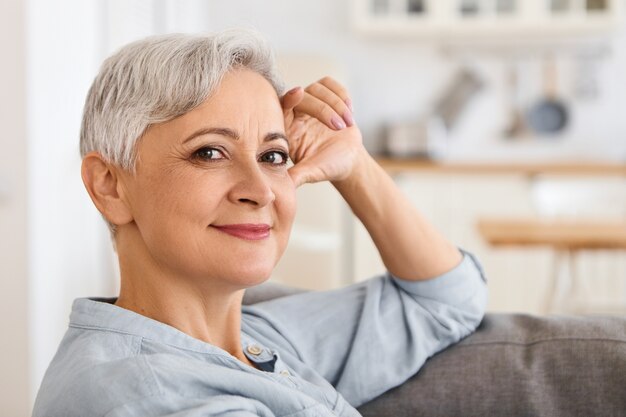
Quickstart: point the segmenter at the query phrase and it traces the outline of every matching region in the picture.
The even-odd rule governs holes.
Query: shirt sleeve
[[[353,406],[357,407],[405,381],[417,372],[429,357],[473,332],[481,321],[485,311],[487,296],[486,280],[481,266],[473,255],[462,250],[463,259],[455,268],[435,278],[423,281],[411,281],[398,278],[389,273],[338,290],[297,294],[246,307],[245,312],[268,323],[286,348],[328,380]]]

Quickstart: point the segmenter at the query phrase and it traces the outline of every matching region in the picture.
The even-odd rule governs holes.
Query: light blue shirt
[[[270,417],[359,416],[355,408],[402,383],[417,372],[428,357],[465,337],[475,329],[484,315],[487,292],[482,269],[473,256],[465,251],[462,262],[449,272],[428,281],[406,281],[387,274],[339,290],[302,293],[243,307],[241,335],[244,353],[263,370],[248,366],[220,348],[194,338],[168,325],[114,305],[115,299],[78,298],[74,301],[68,329],[45,375],[35,403],[34,417],[73,417],[164,416],[177,417],[224,416],[233,417],[256,416]]]

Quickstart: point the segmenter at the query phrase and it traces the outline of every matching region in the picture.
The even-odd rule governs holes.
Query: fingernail
[[[353,104],[350,98],[347,98],[345,101],[346,104],[352,113],[354,112],[353,109]]]
[[[299,90],[300,88],[301,87],[297,86],[289,90],[286,94],[293,94]]]
[[[348,126],[350,126],[354,125],[354,122],[352,114],[350,111],[346,111],[343,116],[343,118]]]
[[[342,119],[335,115],[331,117],[331,124],[338,130],[344,129],[346,126],[346,125]]]

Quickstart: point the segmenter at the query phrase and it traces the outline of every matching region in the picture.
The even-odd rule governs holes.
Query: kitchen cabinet
[[[618,0],[364,0],[352,0],[352,19],[354,28],[360,33],[370,35],[382,35],[411,36],[417,38],[433,38],[464,41],[486,39],[502,41],[535,38],[545,39],[564,36],[595,35],[610,33],[622,22],[624,13],[624,3]]]

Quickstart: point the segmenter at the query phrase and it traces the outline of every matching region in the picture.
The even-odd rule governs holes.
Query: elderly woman
[[[430,356],[474,331],[484,314],[486,288],[478,261],[446,240],[410,204],[364,148],[347,90],[330,77],[284,94],[268,46],[257,35],[243,31],[230,31],[210,36],[170,35],[149,38],[130,44],[105,61],[87,96],[81,133],[82,179],[93,202],[110,226],[122,273],[119,298],[81,298],[74,301],[68,330],[47,372],[36,400],[34,416],[82,417],[95,416],[357,416],[355,408],[411,377]],[[336,291],[302,293],[242,308],[243,291],[267,280],[286,247],[296,208],[295,192],[298,185],[330,180],[373,238],[389,273]]]

